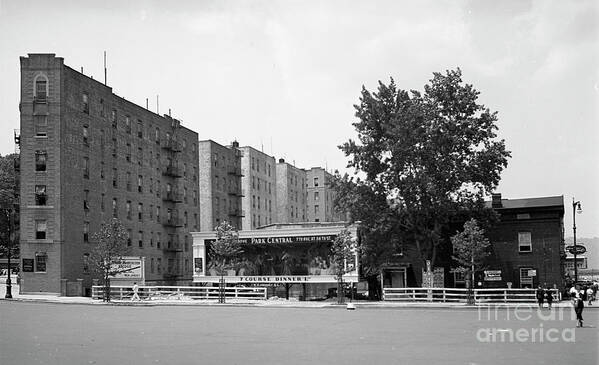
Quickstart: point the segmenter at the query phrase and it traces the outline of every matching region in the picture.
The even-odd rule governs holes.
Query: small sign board
[[[528,270],[528,276],[531,277],[536,277],[537,275],[537,270],[533,269],[532,270]]]
[[[23,258],[22,261],[22,271],[25,272],[34,272],[34,259],[29,259]]]
[[[569,253],[578,255],[586,253],[586,247],[582,245],[578,244],[576,245],[572,245],[566,246],[566,249]]]
[[[484,280],[487,281],[500,281],[502,280],[501,275],[501,270],[485,270],[484,273]]]

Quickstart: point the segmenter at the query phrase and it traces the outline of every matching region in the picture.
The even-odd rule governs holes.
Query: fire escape
[[[184,225],[182,220],[179,216],[179,206],[183,201],[183,197],[178,188],[180,180],[183,176],[179,161],[182,150],[181,146],[177,139],[178,131],[180,127],[179,121],[175,119],[171,119],[171,129],[161,141],[161,148],[166,152],[166,162],[162,167],[162,174],[165,178],[166,188],[161,195],[165,204],[166,214],[162,222],[167,234],[167,240],[163,246],[164,257],[166,262],[166,269],[163,276],[166,280],[174,280],[181,276],[180,269],[178,265],[180,254],[183,250],[179,238],[179,234]]]
[[[228,215],[236,227],[241,228],[241,219],[245,216],[245,212],[241,208],[241,200],[244,195],[241,186],[241,179],[243,176],[240,165],[241,151],[235,148],[234,147],[235,157],[232,165],[229,165],[227,171],[232,178],[233,183],[229,185],[228,191],[228,195],[232,198],[235,203],[234,205],[229,207]]]

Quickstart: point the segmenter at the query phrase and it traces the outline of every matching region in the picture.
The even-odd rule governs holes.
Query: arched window
[[[34,87],[33,91],[34,95],[34,99],[36,102],[45,103],[47,100],[49,87],[48,86],[48,78],[43,74],[38,74],[34,79]]]

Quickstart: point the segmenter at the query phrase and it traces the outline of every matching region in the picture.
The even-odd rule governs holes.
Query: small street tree
[[[220,276],[219,285],[219,303],[225,303],[225,282],[224,275],[227,270],[236,268],[238,265],[237,258],[243,251],[240,244],[237,230],[226,221],[224,221],[215,228],[216,232],[216,241],[210,245],[209,253],[215,269]]]
[[[343,279],[343,275],[355,269],[354,265],[356,250],[355,242],[352,238],[351,234],[347,229],[343,229],[337,236],[333,242],[331,248],[331,260],[334,265],[335,274],[338,286],[337,289],[338,304],[342,304],[344,300]]]
[[[104,301],[110,301],[110,277],[119,273],[119,268],[118,264],[122,257],[129,253],[129,248],[127,245],[128,235],[121,222],[117,218],[113,218],[110,222],[102,224],[99,231],[92,235],[93,241],[93,247],[90,253],[89,259],[95,270],[102,276],[104,288]]]
[[[479,228],[478,223],[475,219],[471,219],[464,224],[464,230],[455,234],[451,239],[453,249],[453,253],[452,257],[458,265],[455,271],[465,273],[468,292],[468,302],[472,304],[472,291],[474,280],[474,273],[484,268],[485,260],[489,255],[489,251],[490,245],[489,240],[485,237],[485,233],[483,229]]]

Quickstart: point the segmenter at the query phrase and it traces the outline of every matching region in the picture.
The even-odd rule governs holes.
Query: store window
[[[526,267],[524,268],[520,268],[520,287],[523,288],[533,288],[533,279],[537,271],[530,267]]]

